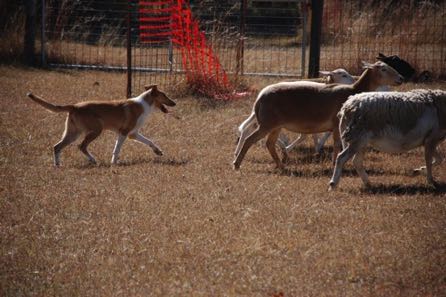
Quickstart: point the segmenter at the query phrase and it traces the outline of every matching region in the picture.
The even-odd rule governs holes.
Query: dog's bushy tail
[[[73,110],[74,106],[72,105],[56,105],[51,103],[47,101],[42,98],[35,95],[28,91],[27,96],[30,98],[35,102],[45,108],[53,112],[69,112]]]

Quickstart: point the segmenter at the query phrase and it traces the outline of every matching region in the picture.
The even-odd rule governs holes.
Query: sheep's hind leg
[[[443,158],[441,154],[435,149],[433,153],[433,160],[432,165],[436,165],[436,166],[442,163],[443,162]],[[414,174],[415,173],[419,173],[426,170],[426,166],[421,166],[421,167],[413,169]]]
[[[251,113],[249,117],[239,126],[240,131],[240,135],[238,139],[236,149],[234,153],[236,157],[239,153],[247,137],[248,136],[257,128],[257,124],[255,116],[255,113]]]
[[[315,142],[315,152],[316,154],[320,154],[321,153],[326,141],[330,137],[331,133],[332,132],[325,132],[322,137],[321,137],[319,141],[316,134],[315,134],[312,136],[316,135],[316,138],[314,138]]]
[[[335,129],[332,131],[333,141],[333,152],[332,161],[334,166],[336,162],[337,161],[338,155],[342,148],[341,138],[340,135],[339,129]],[[335,125],[336,128],[339,125]]]
[[[240,168],[240,165],[245,155],[250,147],[259,140],[269,133],[270,130],[268,130],[262,129],[259,125],[256,130],[250,135],[249,135],[243,143],[242,147],[238,154],[237,154],[236,158],[233,163],[234,169],[236,170]]]
[[[334,171],[331,179],[329,185],[329,190],[333,190],[337,185],[338,184],[341,177],[343,167],[346,162],[355,155],[357,151],[355,146],[349,144],[337,157],[336,159]]]
[[[287,153],[291,151],[291,150],[295,148],[294,147],[303,142],[306,138],[306,134],[300,134],[290,145],[286,146],[285,150],[286,150]]]
[[[283,164],[278,156],[278,155],[276,151],[275,145],[277,141],[281,129],[279,128],[280,129],[273,130],[269,135],[267,139],[266,145],[271,155],[277,166],[280,170],[283,170],[284,167]]]
[[[360,149],[355,155],[352,160],[355,168],[358,174],[362,180],[365,186],[368,187],[370,186],[370,182],[368,178],[368,176],[363,166],[364,149]]]
[[[435,145],[431,139],[430,139],[426,141],[424,146],[425,150],[426,171],[427,179],[428,183],[434,186],[435,187],[438,185],[433,178],[432,173],[432,163],[433,155],[434,155],[436,151],[435,149]]]
[[[250,122],[244,126],[244,129],[242,130],[240,135],[238,141],[234,155],[237,156],[240,152],[241,148],[242,148],[244,143],[249,135],[253,133],[253,132],[257,127],[257,123],[252,121]]]

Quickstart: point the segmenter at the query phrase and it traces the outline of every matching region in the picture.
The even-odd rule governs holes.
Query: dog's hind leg
[[[96,129],[98,130],[94,130],[87,133],[84,139],[80,145],[79,146],[80,151],[87,156],[88,159],[90,163],[95,164],[96,164],[96,160],[95,159],[90,153],[87,148],[88,148],[88,145],[100,135],[102,131],[102,129]]]
[[[72,143],[79,137],[80,133],[80,132],[72,121],[72,120],[69,115],[66,120],[65,126],[65,130],[61,140],[54,146],[54,165],[59,167],[60,163],[60,154],[63,148]]]

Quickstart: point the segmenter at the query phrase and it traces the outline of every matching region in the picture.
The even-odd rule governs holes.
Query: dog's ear
[[[157,90],[157,86],[156,84],[154,85],[147,85],[144,87],[146,91],[151,89],[153,89],[151,90],[156,92]]]

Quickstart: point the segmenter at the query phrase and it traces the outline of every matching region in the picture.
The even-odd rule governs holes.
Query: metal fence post
[[[35,65],[35,34],[36,12],[36,4],[35,0],[26,0],[25,2],[26,20],[25,24],[24,45],[24,60],[26,64],[33,66]]]
[[[131,39],[131,15],[132,5],[131,0],[128,1],[127,16],[127,88],[126,93],[128,99],[132,96],[132,68]]]
[[[244,71],[244,46],[245,30],[246,16],[247,0],[241,0],[240,15],[239,35],[240,34],[239,40],[236,57],[236,74],[239,75],[243,75]]]
[[[301,50],[301,77],[303,78],[305,77],[306,61],[306,56],[307,36],[307,29],[308,9],[308,0],[305,0],[301,2],[302,22],[302,29]]]
[[[45,34],[46,22],[46,2],[45,0],[41,0],[41,6],[42,4],[41,11],[41,65],[42,67],[46,67],[47,66],[46,55],[46,38]]]
[[[318,77],[319,73],[320,52],[321,30],[322,26],[323,4],[323,0],[311,0],[311,7],[312,10],[311,15],[311,33],[310,48],[309,65],[308,74],[310,78],[314,78]]]

